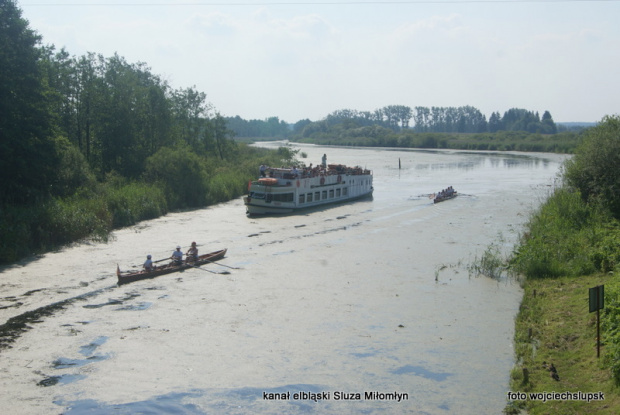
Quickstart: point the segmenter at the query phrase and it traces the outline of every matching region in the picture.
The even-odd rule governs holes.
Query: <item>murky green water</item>
[[[513,323],[521,294],[517,283],[470,277],[466,266],[493,241],[509,251],[528,215],[550,191],[562,157],[557,155],[405,151],[301,146],[308,155],[307,163],[318,163],[325,152],[329,163],[359,165],[374,170],[374,198],[285,217],[247,218],[241,199],[194,212],[177,213],[115,232],[112,242],[77,245],[3,269],[0,275],[0,321],[3,325],[0,376],[3,393],[0,402],[7,413],[163,413],[194,414],[366,413],[461,414],[501,413],[506,401],[509,371],[513,364]],[[177,243],[186,248],[196,240],[202,253],[228,247],[228,255],[221,263],[238,269],[214,265],[116,287],[116,263],[124,270],[140,264],[148,252],[156,259],[168,257]],[[461,196],[434,206],[427,195],[452,185]]]

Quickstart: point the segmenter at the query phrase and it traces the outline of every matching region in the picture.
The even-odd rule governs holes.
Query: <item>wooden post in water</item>
[[[401,168],[401,160],[399,157],[399,171]]]

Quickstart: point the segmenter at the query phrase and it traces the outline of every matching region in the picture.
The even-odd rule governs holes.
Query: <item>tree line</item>
[[[92,53],[81,56],[71,56],[63,49],[57,52],[53,46],[39,47],[40,37],[31,30],[12,1],[2,0],[2,42],[0,82],[1,101],[0,136],[2,164],[0,194],[0,203],[19,203],[31,200],[33,196],[66,195],[85,183],[90,173],[101,182],[111,172],[128,179],[139,179],[145,174],[149,158],[163,148],[171,148],[181,143],[202,157],[224,159],[235,152],[235,143],[225,121],[206,100],[206,94],[193,88],[173,89],[143,63],[132,64],[116,54],[108,58]]]
[[[372,112],[352,110],[339,110],[330,114],[323,120],[316,123],[305,124],[302,129],[294,131],[304,137],[310,137],[317,131],[340,124],[347,128],[356,128],[370,126],[378,126],[390,129],[394,131],[409,131],[419,133],[433,132],[438,133],[480,133],[504,131],[524,131],[529,133],[550,134],[555,134],[558,130],[549,111],[545,111],[541,119],[537,112],[514,108],[507,111],[501,117],[499,112],[494,112],[487,122],[486,116],[479,110],[473,106],[451,107],[426,107],[418,106],[413,109],[403,105],[390,105]]]
[[[117,54],[108,58],[94,52],[74,57],[65,50],[41,45],[41,37],[31,29],[14,0],[0,0],[0,263],[10,262],[24,256],[84,237],[106,238],[111,229],[159,216],[172,209],[203,206],[243,195],[248,180],[256,176],[257,165],[264,164],[276,165],[288,162],[295,155],[285,149],[275,152],[236,143],[225,119],[207,102],[205,94],[194,87],[175,89],[157,75],[144,63],[130,63]]]
[[[498,112],[493,112],[488,120],[482,112],[473,106],[451,107],[428,107],[418,106],[413,108],[403,105],[390,105],[371,111],[360,111],[352,109],[342,109],[334,111],[321,120],[312,122],[308,118],[290,125],[274,116],[264,120],[244,120],[238,116],[226,118],[230,129],[239,137],[274,138],[301,137],[310,138],[337,126],[347,129],[376,126],[396,131],[405,131],[419,133],[495,133],[501,131],[522,131],[533,134],[555,134],[559,131],[549,111],[545,111],[541,117],[538,112],[515,108],[510,109],[502,115]]]

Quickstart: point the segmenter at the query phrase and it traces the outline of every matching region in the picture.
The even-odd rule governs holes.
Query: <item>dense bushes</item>
[[[491,133],[468,134],[423,132],[419,133],[408,131],[396,132],[388,129],[374,126],[347,130],[335,128],[324,132],[316,133],[310,137],[303,137],[295,138],[300,141],[325,145],[339,145],[383,147],[468,150],[477,151],[512,151],[570,153],[574,151],[581,139],[580,134],[568,132],[550,135],[533,134],[522,131],[502,131]]]
[[[191,207],[200,207],[233,199],[242,195],[246,191],[248,181],[257,177],[259,164],[286,165],[293,163],[295,152],[286,147],[276,151],[239,145],[234,160],[228,161],[200,156],[190,150],[187,145],[182,144],[172,148],[164,148],[149,159],[147,172],[142,181],[131,181],[115,173],[108,173],[103,183],[98,183],[89,171],[80,153],[65,147],[67,158],[63,158],[63,165],[78,166],[83,178],[72,175],[73,169],[67,167],[68,181],[58,183],[58,195],[47,199],[42,203],[14,206],[0,206],[0,263],[9,263],[34,253],[49,250],[85,238],[106,240],[110,231],[115,228],[133,225],[140,221],[154,218],[166,214],[169,210]]]
[[[120,227],[132,225],[140,221],[155,218],[164,215],[167,211],[167,205],[164,193],[161,189],[154,185],[149,185],[142,183],[129,183],[119,187],[113,186],[107,188],[106,193],[107,206],[109,211],[112,216],[112,228]]]
[[[566,165],[566,171],[565,175],[569,184],[580,191],[584,201],[591,202],[601,202],[608,208],[616,218],[620,218],[620,116],[608,116],[597,126],[586,131],[585,138],[572,159]]]
[[[602,326],[601,328],[604,334],[604,340],[606,351],[604,358],[604,362],[610,369],[616,385],[620,385],[620,279],[617,279],[620,275],[616,275],[616,278],[610,283],[605,284],[605,307],[602,312]]]
[[[601,258],[601,253],[608,251],[613,244],[614,238],[620,238],[619,229],[606,211],[598,206],[586,204],[575,191],[564,188],[556,191],[530,220],[527,232],[523,235],[521,243],[511,262],[512,269],[528,278],[541,278],[584,275],[597,271],[607,271],[617,262],[610,257]]]
[[[58,199],[51,199],[42,204],[16,207],[9,206],[0,208],[0,263],[8,263],[37,252],[43,251],[89,236],[96,239],[106,239],[111,225],[111,216],[103,198],[83,199],[71,198],[66,200]]]
[[[119,187],[98,185],[97,191],[64,198],[52,198],[41,204],[25,206],[0,208],[0,263],[8,263],[37,252],[49,250],[87,237],[97,240],[107,240],[108,234],[112,228],[132,225],[142,220],[154,218],[166,213],[166,205],[163,192],[154,186],[136,183],[130,183]]]
[[[185,144],[180,143],[174,148],[163,148],[147,159],[145,177],[147,181],[157,183],[164,191],[168,204],[174,208],[179,207],[193,207],[205,205],[208,188],[208,179],[207,164]]]

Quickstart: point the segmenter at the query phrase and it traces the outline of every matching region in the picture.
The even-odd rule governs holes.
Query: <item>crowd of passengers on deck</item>
[[[327,168],[321,165],[313,166],[311,163],[310,166],[301,165],[299,168],[295,166],[291,167],[274,168],[264,165],[260,165],[260,177],[281,177],[287,179],[304,178],[308,178],[332,175],[355,175],[370,174],[370,172],[358,166],[354,167],[349,167],[342,165],[330,164]]]

